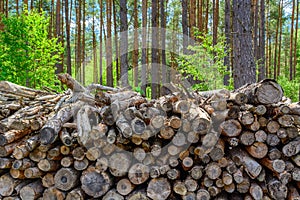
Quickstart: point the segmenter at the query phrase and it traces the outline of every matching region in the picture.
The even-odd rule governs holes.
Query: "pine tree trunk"
[[[276,27],[275,39],[274,54],[274,65],[273,78],[276,79],[277,77],[277,67],[278,69],[277,62],[277,54],[278,44],[278,40],[279,24],[280,26],[279,20],[277,20]],[[280,1],[278,4],[278,12],[280,12],[281,8],[280,9],[281,3]]]
[[[16,0],[16,12],[18,16],[19,14],[19,0]]]
[[[231,9],[231,0],[226,0],[225,3],[225,32],[226,44],[225,49],[226,55],[224,58],[224,64],[226,67],[226,72],[229,73],[225,75],[224,78],[224,85],[228,86],[229,84],[230,74],[229,76],[230,70],[230,66],[231,66],[230,62],[231,52],[230,47],[229,49],[231,42],[231,15],[230,17]]]
[[[191,35],[189,35],[191,39],[189,44],[192,45],[194,45],[195,38],[194,33],[194,29],[196,26],[196,0],[190,0],[189,3],[190,1],[189,8],[189,34]]]
[[[166,24],[165,9],[165,5],[164,0],[160,0],[161,18],[161,34],[160,32],[161,38],[161,62],[162,78],[162,84],[167,83],[168,81],[169,74],[167,69],[166,56],[166,50],[165,52],[166,46],[166,41],[165,43],[166,37]],[[162,96],[163,95],[163,91],[161,91]],[[167,4],[168,0],[166,3]]]
[[[93,16],[92,25],[92,36],[93,40],[92,38],[93,54],[93,81],[94,83],[98,83],[98,75],[97,58],[97,47],[96,43],[97,43],[96,39],[95,26],[95,1],[93,1],[93,9],[92,13],[93,11],[92,18]]]
[[[256,68],[254,60],[252,38],[252,34],[251,30],[252,30],[250,18],[251,10],[251,0],[240,1],[238,0],[233,0],[233,10],[234,14],[233,21],[233,32],[236,34],[233,38],[233,43],[234,67],[233,65],[234,88],[238,88],[247,83],[252,83],[256,82]]]
[[[281,51],[282,35],[282,23],[283,25],[282,21],[283,7],[283,0],[281,0],[279,4],[280,4],[279,9],[280,7],[279,14],[279,38],[278,49],[278,53],[277,60],[278,58],[277,65],[278,63],[277,72],[277,77],[279,77],[281,72]],[[275,58],[276,60],[276,57]]]
[[[66,44],[67,42],[66,51],[67,51],[66,54],[67,73],[71,75],[72,75],[71,60],[71,53],[70,36],[70,30],[69,13],[69,1],[67,0],[65,0],[65,16],[66,32]]]
[[[127,0],[120,0],[120,19],[121,25],[120,32],[121,30],[120,41],[120,46],[121,66],[120,64],[121,72],[121,80],[122,86],[127,86],[129,85],[128,80],[128,38],[128,29],[127,10]]]
[[[260,19],[259,44],[259,58],[258,56],[259,64],[259,68],[258,81],[265,79],[265,71],[266,65],[265,60],[265,0],[261,0],[260,5]]]
[[[134,0],[134,14],[133,12],[134,18],[134,48],[132,56],[133,73],[134,79],[133,77],[134,87],[138,87],[139,78],[138,69],[138,58],[139,54],[138,45],[138,37],[139,39],[138,30],[138,13],[137,4],[137,0]]]
[[[152,8],[151,12],[152,24],[152,46],[151,51],[152,49],[151,56],[151,73],[152,77],[151,86],[151,98],[154,99],[158,97],[159,95],[158,90],[159,72],[158,47],[158,43],[157,39],[158,33],[158,0],[152,0]]]
[[[119,49],[120,51],[119,47],[118,34],[117,27],[118,29],[117,24],[117,17],[116,4],[115,0],[113,0],[113,13],[114,29],[115,36],[114,40],[115,46],[115,50],[116,54],[115,52],[116,69],[116,76],[117,80],[121,80],[120,79],[120,65],[119,61],[120,63]],[[118,85],[118,81],[117,82]]]
[[[290,77],[289,75],[289,80],[293,80],[294,79],[293,60],[293,43],[294,27],[294,18],[295,4],[295,0],[291,1],[293,2],[292,11],[291,23],[290,36],[290,46],[289,63],[289,71]]]
[[[112,0],[107,0],[106,9],[107,30],[106,45],[106,85],[109,86],[113,86],[113,76],[112,51],[112,37],[111,32],[112,34],[111,26],[112,28],[111,22],[111,18],[112,14],[111,10],[112,6]]]
[[[81,56],[83,57],[81,57],[82,67],[81,76],[82,84],[85,85],[85,72],[86,62],[85,53],[86,55],[85,48],[85,42],[86,38],[85,40],[86,23],[86,0],[83,0],[83,9],[82,7],[83,13],[82,12],[83,16],[83,20],[82,24],[83,22],[82,31],[82,46],[81,50],[82,50]]]
[[[188,1],[186,0],[182,0],[182,28],[184,37],[183,38],[183,52],[184,54],[188,54],[188,49],[187,49],[189,41],[188,40],[189,33],[188,28]]]
[[[198,0],[197,3],[198,8],[197,6],[198,14],[197,12],[198,16],[197,14],[198,22],[197,22],[198,24],[198,28],[200,33],[204,32],[203,31],[203,15],[202,17],[203,13],[202,11],[203,5],[203,0]]]
[[[58,37],[57,43],[61,43],[62,42],[61,27],[61,4],[60,0],[57,0],[56,5],[56,22],[55,31],[57,32],[55,32],[57,39]],[[58,63],[60,62],[56,63],[56,74],[62,73],[63,71],[63,67],[62,63]]]
[[[206,3],[205,19],[205,34],[209,33],[208,32],[208,28],[209,18],[209,2],[211,1],[207,0]]]
[[[293,73],[296,78],[296,74],[297,58],[297,49],[298,29],[299,13],[299,1],[297,1],[296,10],[296,18],[295,22],[296,20],[295,30],[295,34],[294,49],[294,53],[293,60],[294,58],[293,69]]]
[[[141,80],[141,88],[143,92],[144,95],[146,95],[146,91],[147,73],[147,6],[147,1],[142,1],[142,25],[143,29],[142,30],[142,63]]]
[[[103,1],[101,0],[99,0],[100,10],[100,28],[99,26],[100,31],[99,36],[99,70],[100,78],[99,80],[100,84],[103,84],[103,65],[102,67],[103,63],[102,61],[103,57],[103,48],[102,50],[103,46]]]
[[[219,16],[219,0],[214,0],[213,2],[214,6],[213,19],[213,45],[216,45],[217,43],[218,32]]]
[[[75,58],[76,62],[76,66],[75,71],[76,78],[80,83],[81,81],[81,47],[80,49],[81,43],[81,3],[82,5],[81,0],[79,0],[77,5],[76,6],[76,13],[77,35],[76,52]]]

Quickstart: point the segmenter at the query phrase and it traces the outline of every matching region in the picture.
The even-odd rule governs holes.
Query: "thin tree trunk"
[[[107,0],[106,9],[107,27],[106,47],[106,82],[107,86],[113,86],[113,72],[112,55],[112,40],[111,31],[111,19],[112,11],[111,13],[112,4],[112,0]]]
[[[214,9],[213,16],[213,45],[216,45],[217,44],[218,32],[219,16],[219,0],[214,0],[214,7],[213,11]]]
[[[24,0],[23,3],[24,6],[25,4],[27,11],[28,9],[28,0]]]
[[[81,79],[81,47],[80,49],[81,43],[81,3],[82,5],[81,0],[79,0],[78,3],[76,10],[77,10],[77,17],[76,15],[77,23],[77,36],[76,53],[77,51],[76,60],[76,67],[77,71],[76,74],[76,78],[79,82],[83,81]]]
[[[198,22],[198,28],[200,33],[204,32],[203,31],[203,16],[201,15],[203,15],[202,11],[203,3],[202,1],[204,0],[198,0],[197,3],[198,8],[197,6],[198,14],[197,12],[198,16],[197,14]]]
[[[103,45],[103,27],[102,29],[103,25],[103,1],[101,0],[99,0],[100,8],[100,25],[99,42],[99,66],[100,80],[99,80],[101,85],[102,83],[103,85],[103,68],[102,64],[103,54],[103,49],[102,51]]]
[[[69,13],[69,1],[67,0],[65,0],[65,16],[66,32],[66,46],[67,44],[66,49],[66,59],[67,69],[67,73],[71,75],[72,74],[71,61],[71,53],[70,36],[70,30]]]
[[[186,0],[182,0],[182,23],[183,37],[184,35],[183,40],[183,52],[184,54],[188,54],[188,49],[187,49],[189,41],[188,40],[189,33],[188,28],[188,1]]]
[[[294,60],[293,71],[294,77],[296,77],[296,73],[297,59],[297,44],[298,32],[298,28],[299,12],[299,1],[297,1],[296,10],[296,19],[295,34],[294,49],[294,54],[293,58]],[[300,95],[300,91],[299,89],[299,93]]]
[[[56,21],[55,32],[57,39],[58,37],[57,43],[61,43],[62,42],[61,27],[61,4],[60,0],[57,0],[56,5]],[[63,71],[63,66],[60,62],[56,63],[56,74],[62,73]]]
[[[85,85],[85,69],[86,65],[85,52],[85,36],[86,22],[85,24],[86,20],[86,2],[87,1],[83,0],[83,9],[82,7],[83,13],[82,12],[83,16],[83,20],[82,24],[83,22],[82,29],[82,46],[81,51],[82,49],[81,57],[82,55],[81,59],[82,65],[81,77],[82,75],[81,81],[82,79],[82,84]]]
[[[159,66],[158,53],[158,43],[157,39],[158,31],[158,14],[157,10],[158,6],[158,0],[152,0],[152,8],[151,12],[152,18],[152,43],[151,62],[152,67],[151,70],[152,79],[151,84],[151,97],[152,99],[156,99],[157,98],[159,93],[158,94],[159,73],[159,69],[158,64]]]
[[[265,40],[265,0],[261,0],[260,5],[260,24],[259,41],[259,59],[258,57],[259,63],[258,61],[259,69],[258,80],[260,81],[264,79],[265,77]]]
[[[142,28],[143,26],[142,35],[142,64],[141,79],[141,83],[142,87],[141,88],[143,92],[144,95],[146,95],[146,91],[147,73],[147,6],[147,1],[142,1]]]
[[[169,74],[168,73],[167,69],[166,56],[166,50],[165,52],[166,46],[166,42],[165,44],[166,36],[166,26],[165,9],[165,0],[160,0],[161,18],[161,53],[161,58],[162,80],[162,84],[166,83],[168,79]],[[168,2],[169,1],[166,1],[166,6]]]
[[[120,17],[121,25],[120,32],[121,30],[120,41],[120,48],[121,64],[120,69],[121,67],[121,85],[123,86],[127,86],[129,85],[128,80],[128,28],[127,9],[127,0],[120,0]]]
[[[2,15],[1,15],[4,11],[4,2],[2,1],[0,1],[0,31],[2,31],[4,27],[2,21]]]
[[[276,79],[277,77],[277,67],[278,69],[277,62],[277,57],[278,41],[278,40],[279,24],[280,26],[279,21],[280,20],[277,20],[276,27],[275,39],[274,54],[274,65],[273,78]],[[280,10],[281,3],[279,1],[278,6],[278,12],[280,12],[281,8]]]
[[[265,76],[268,77],[269,65],[269,41],[268,43],[269,39],[269,21],[267,18],[266,22],[266,34],[267,38],[265,50],[266,54],[264,55],[266,55],[265,64],[266,68],[265,66],[266,69]],[[267,10],[266,8],[267,17],[269,16],[269,0],[267,0]]]
[[[208,32],[208,28],[209,16],[209,0],[207,0],[206,2],[206,6],[205,21],[205,34],[209,33]]]
[[[281,72],[281,51],[282,35],[282,23],[283,25],[282,21],[283,7],[283,0],[280,1],[281,6],[280,4],[279,17],[279,39],[278,50],[278,54],[277,58],[278,60],[277,65],[278,63],[277,72],[277,77],[279,77]],[[276,57],[275,58],[276,60]]]
[[[194,29],[196,26],[196,0],[190,0],[189,3],[190,1],[189,8],[189,30],[190,28],[189,33],[191,35],[189,35],[191,39],[189,44],[192,45],[194,45],[195,38],[194,33]]]
[[[138,30],[138,15],[137,0],[134,0],[134,14],[133,12],[134,18],[134,48],[132,58],[133,69],[133,73],[134,79],[133,77],[134,87],[138,87],[139,80],[138,67],[138,58],[139,54],[138,45],[138,37],[139,39]]]
[[[93,11],[92,18],[93,16],[92,25],[92,33],[93,37],[92,35],[93,41],[92,40],[93,51],[93,82],[96,83],[97,83],[99,79],[98,80],[98,75],[97,58],[97,45],[95,29],[95,1],[93,1],[93,5],[92,7]]]
[[[8,17],[9,5],[9,4],[8,0],[6,0],[5,7],[6,7],[5,12],[5,16]]]
[[[16,0],[16,12],[19,17],[19,0]]]
[[[253,37],[254,53],[255,61],[257,61],[257,56],[258,52],[257,54],[258,48],[258,33],[257,35],[258,31],[258,0],[253,0],[252,10],[253,14]]]
[[[225,32],[226,44],[225,49],[226,55],[224,58],[224,65],[226,66],[226,70],[227,74],[225,74],[224,79],[224,85],[228,86],[229,84],[230,74],[229,76],[230,70],[230,65],[231,67],[230,60],[230,54],[231,56],[230,47],[229,49],[231,42],[231,19],[230,15],[231,9],[231,0],[226,0],[225,3]]]
[[[118,37],[117,24],[117,17],[116,4],[115,0],[113,0],[113,13],[114,29],[114,33],[115,39],[114,37],[115,48],[116,56],[115,54],[116,70],[116,74],[117,80],[121,80],[120,79],[120,65],[119,60],[120,62],[119,49]],[[117,82],[118,85],[118,81]]]
[[[292,13],[291,23],[290,38],[290,53],[289,57],[290,55],[289,62],[289,72],[290,74],[289,79],[292,80],[294,79],[294,75],[293,71],[294,73],[293,66],[293,43],[294,27],[294,18],[295,4],[295,0],[293,0]]]

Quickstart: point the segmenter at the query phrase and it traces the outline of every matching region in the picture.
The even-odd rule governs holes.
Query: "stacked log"
[[[0,82],[0,199],[119,199],[152,199],[156,200],[171,199],[286,199],[291,200],[300,199],[300,104],[284,100],[282,88],[275,81],[268,80],[245,86],[232,92],[221,90],[188,94],[186,89],[172,93],[155,100],[150,100],[133,91],[111,88],[93,84],[86,88],[67,75],[59,75],[60,81],[70,89],[63,93],[44,92],[23,87],[7,82]]]

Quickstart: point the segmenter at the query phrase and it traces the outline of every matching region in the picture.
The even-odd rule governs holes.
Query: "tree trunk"
[[[99,79],[100,84],[103,84],[103,71],[102,67],[103,61],[102,63],[103,53],[103,49],[102,51],[103,45],[103,35],[102,37],[103,31],[103,1],[101,0],[99,0],[100,8],[100,25],[99,30],[100,28],[99,39],[99,65],[100,81]]]
[[[299,1],[297,1],[296,10],[296,18],[295,22],[296,20],[295,30],[295,34],[294,49],[294,53],[293,57],[294,61],[293,66],[293,73],[296,78],[296,74],[297,58],[297,49],[298,29],[299,13]]]
[[[81,79],[81,47],[80,49],[81,43],[81,11],[81,7],[82,3],[81,0],[79,0],[77,5],[76,8],[76,13],[77,35],[76,52],[77,52],[75,56],[76,62],[76,68],[75,70],[76,78],[79,82],[83,81]]]
[[[120,48],[121,64],[120,69],[121,67],[121,85],[123,86],[127,86],[129,85],[128,80],[128,29],[127,10],[127,0],[120,0],[120,19],[121,25],[120,32],[121,30],[120,41]]]
[[[278,59],[277,64],[278,64],[277,71],[277,77],[279,77],[281,72],[281,51],[282,35],[282,23],[283,25],[282,21],[283,7],[283,0],[279,2],[279,6],[278,9],[279,7],[278,13],[279,11],[279,34],[278,38],[279,36],[278,51],[278,56],[277,56],[278,58],[275,57],[275,59]]]
[[[106,7],[106,13],[107,27],[106,46],[106,85],[109,86],[113,86],[113,70],[112,51],[112,37],[111,32],[112,34],[111,26],[112,28],[111,22],[111,18],[112,14],[111,10],[112,6],[112,0],[107,0]]]
[[[198,14],[197,12],[198,26],[198,31],[201,33],[203,33],[203,15],[202,17],[203,13],[202,11],[203,7],[203,0],[197,0],[197,4],[198,8],[197,6]]]
[[[205,21],[205,34],[209,33],[208,32],[208,28],[209,18],[209,2],[211,1],[207,0],[206,2],[206,6]]]
[[[233,0],[233,10],[234,14],[233,21],[234,22],[233,27],[233,32],[236,34],[233,40],[234,68],[233,66],[234,86],[236,89],[247,83],[252,83],[256,82],[256,68],[254,60],[252,39],[251,26],[250,16],[251,8],[251,1],[249,0],[245,1],[241,1]]]
[[[294,68],[293,65],[293,43],[294,27],[294,20],[295,4],[295,0],[291,1],[293,2],[292,11],[291,23],[290,36],[290,48],[289,52],[290,50],[289,58],[290,56],[289,61],[289,80],[293,80],[295,76],[293,68]]]
[[[231,64],[230,62],[231,52],[230,48],[231,40],[231,15],[230,17],[231,9],[231,2],[230,0],[226,0],[225,3],[225,33],[226,43],[225,50],[226,54],[224,58],[224,64],[226,67],[226,75],[224,75],[224,82],[223,80],[224,85],[228,86],[229,85],[230,73]]]
[[[97,58],[97,45],[95,29],[95,1],[93,1],[93,11],[92,11],[93,13],[92,18],[93,16],[92,25],[92,37],[93,39],[92,38],[93,55],[93,81],[94,83],[98,83],[98,75]]]
[[[259,71],[258,77],[258,81],[260,81],[264,79],[265,77],[265,65],[266,67],[265,58],[265,0],[261,0],[260,5],[260,16],[259,41],[259,56],[258,58],[259,62],[259,66],[258,73]]]
[[[276,79],[277,77],[277,70],[278,72],[277,67],[278,69],[277,62],[277,57],[278,41],[278,37],[279,27],[280,23],[278,22],[281,20],[277,20],[276,27],[275,39],[274,54],[274,65],[273,78]],[[280,12],[281,8],[280,9],[281,3],[280,1],[278,4],[278,12]]]
[[[183,40],[183,52],[184,54],[188,54],[188,50],[187,48],[189,43],[188,38],[189,34],[188,27],[188,1],[186,0],[182,0],[182,23],[183,37],[184,35]]]
[[[218,26],[219,22],[219,0],[214,0],[213,3],[214,1],[214,6],[213,11],[214,9],[213,16],[213,45],[216,45],[217,43]]]
[[[147,1],[142,1],[142,25],[143,29],[142,30],[142,63],[141,80],[141,88],[143,92],[144,95],[146,95],[146,91],[147,73],[147,6]]]
[[[86,61],[85,54],[86,54],[85,50],[85,46],[86,38],[85,40],[86,24],[86,0],[83,0],[83,3],[82,8],[83,12],[82,15],[83,15],[82,19],[83,17],[82,21],[83,19],[82,26],[82,39],[81,50],[82,50],[81,57],[82,69],[81,78],[82,76],[81,80],[83,85],[85,85],[85,73]]]
[[[191,35],[189,35],[191,39],[189,44],[192,45],[194,45],[195,37],[194,33],[194,29],[196,26],[196,0],[190,0],[189,3],[189,34]]]
[[[257,43],[258,39],[258,9],[259,5],[258,4],[258,0],[252,0],[252,4],[251,13],[252,11],[251,15],[253,27],[253,48],[254,58],[256,62],[257,60],[258,43],[258,41]]]
[[[133,73],[133,77],[134,87],[138,87],[139,78],[138,69],[138,55],[139,57],[138,41],[139,37],[138,32],[138,15],[137,0],[134,0],[134,14],[133,12],[134,18],[134,48],[132,56],[132,61]]]
[[[160,0],[161,18],[161,34],[160,32],[161,38],[161,60],[162,80],[162,84],[167,83],[168,81],[169,74],[167,69],[166,56],[166,25],[165,8],[165,2],[164,0]],[[161,95],[164,95],[163,92],[164,91],[161,91]],[[168,0],[166,3],[167,4]]]
[[[71,75],[72,75],[71,60],[71,47],[70,42],[71,44],[70,39],[70,30],[69,13],[69,1],[67,0],[65,0],[65,16],[66,32],[66,44],[67,42],[66,51],[67,73]]]
[[[158,42],[157,37],[159,33],[158,30],[158,14],[159,16],[158,9],[158,0],[152,0],[152,8],[151,12],[152,24],[152,46],[151,51],[152,49],[151,56],[151,73],[152,77],[151,86],[151,98],[154,99],[158,97],[159,95],[158,91],[159,81],[159,66],[158,53],[159,55],[158,48]]]
[[[120,65],[119,61],[120,63],[119,49],[120,51],[119,46],[118,36],[117,25],[117,17],[116,4],[115,0],[113,0],[113,13],[114,29],[115,36],[114,40],[115,44],[115,48],[116,56],[115,54],[116,60],[115,58],[116,62],[116,76],[117,80],[121,80],[120,79]],[[117,82],[118,85],[118,81]]]
[[[58,37],[57,43],[61,43],[62,42],[61,27],[61,4],[60,0],[57,0],[56,5],[56,28],[55,26],[56,34],[55,32],[57,39]],[[62,73],[63,71],[63,67],[62,63],[58,63],[60,62],[56,63],[56,74]]]

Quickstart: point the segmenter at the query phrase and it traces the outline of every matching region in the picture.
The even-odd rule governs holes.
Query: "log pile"
[[[0,82],[0,199],[11,199],[92,199],[119,200],[152,199],[156,200],[173,199],[199,200],[214,199],[286,199],[291,200],[300,199],[300,104],[290,102],[284,98],[282,88],[274,80],[265,80],[259,83],[248,85],[232,92],[221,90],[188,94],[184,88],[155,100],[148,100],[135,92],[95,85],[84,88],[68,75],[60,75],[58,79],[70,89],[65,92],[58,94],[25,88],[8,82]]]

